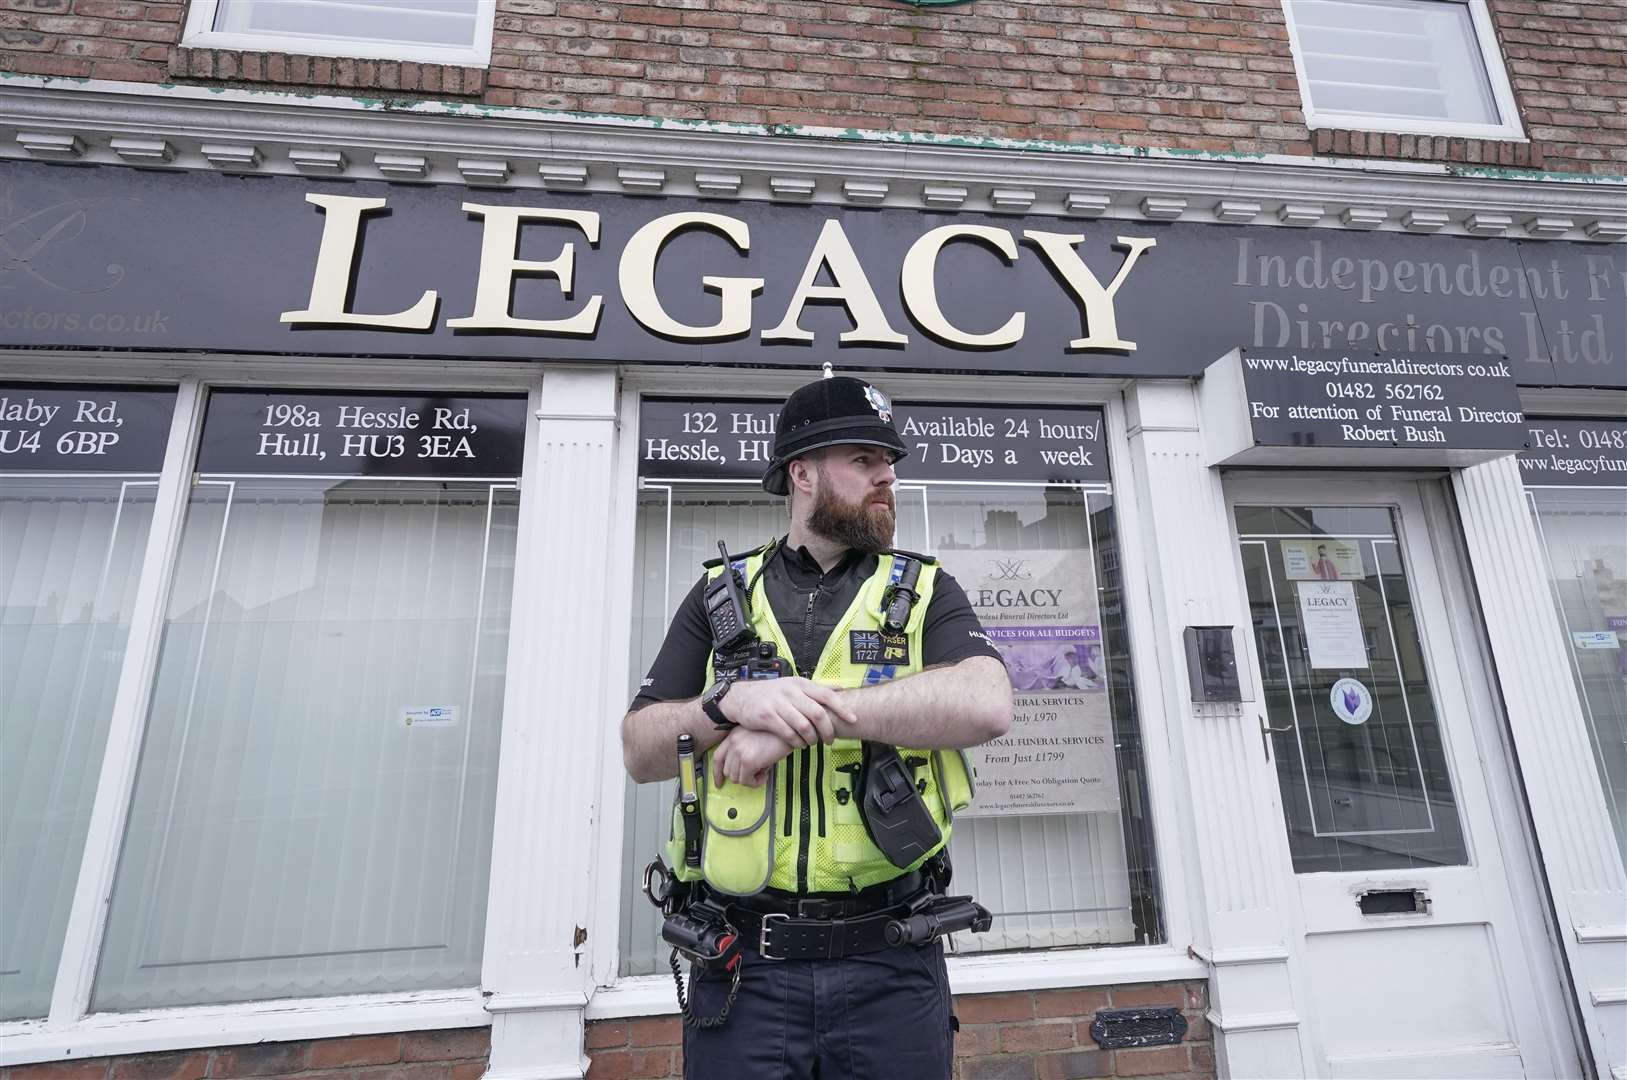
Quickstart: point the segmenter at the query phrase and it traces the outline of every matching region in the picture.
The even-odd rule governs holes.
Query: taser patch
[[[877,630],[851,630],[849,634],[850,640],[850,662],[854,664],[874,665],[878,664],[905,665],[910,664],[908,635],[889,635]]]

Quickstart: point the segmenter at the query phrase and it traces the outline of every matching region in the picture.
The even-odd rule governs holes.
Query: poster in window
[[[1359,544],[1351,541],[1318,538],[1314,540],[1282,540],[1285,577],[1292,581],[1317,580],[1325,581],[1360,580],[1366,576]]]
[[[1001,651],[1014,689],[1014,719],[1008,734],[971,752],[977,769],[977,796],[967,815],[1117,812],[1120,805],[1095,576],[1090,550],[950,550],[940,551],[940,561],[964,588],[994,645]]]
[[[1297,584],[1302,629],[1312,669],[1367,669],[1369,664],[1354,583],[1311,581]]]

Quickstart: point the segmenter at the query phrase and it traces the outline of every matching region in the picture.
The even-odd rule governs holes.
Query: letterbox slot
[[[1363,893],[1358,898],[1359,910],[1365,915],[1408,914],[1427,914],[1431,903],[1425,893],[1418,889],[1395,889],[1391,890],[1375,890]]]

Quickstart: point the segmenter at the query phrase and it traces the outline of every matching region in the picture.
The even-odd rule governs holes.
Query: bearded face
[[[808,521],[809,529],[827,539],[865,553],[877,553],[891,548],[896,523],[895,502],[891,486],[866,483],[850,498],[838,491],[838,470],[826,468],[825,460],[815,461],[818,487]]]

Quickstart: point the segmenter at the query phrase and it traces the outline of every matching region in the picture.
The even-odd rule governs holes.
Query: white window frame
[[[1144,591],[1125,589],[1144,766],[1147,770],[1165,943],[952,955],[947,962],[953,994],[975,994],[1208,978],[1209,968],[1184,948],[1193,939],[1192,883],[1186,867],[1196,862],[1178,825],[1179,783],[1170,752],[1159,652],[1150,597]],[[1016,405],[1098,405],[1104,408],[1109,459],[1115,470],[1115,506],[1124,581],[1145,581],[1154,569],[1146,565],[1141,517],[1134,504],[1129,439],[1120,381],[1020,377],[887,374],[884,378],[894,398],[917,403],[983,400]],[[677,1014],[671,974],[620,976],[619,919],[622,902],[642,902],[632,881],[619,872],[597,874],[590,939],[611,945],[594,951],[595,992],[585,1008],[585,1020]],[[780,398],[808,380],[805,372],[622,370],[617,489],[636,489],[639,404],[643,394]],[[618,724],[605,724],[599,803],[602,819],[593,860],[598,867],[621,867],[624,837],[624,774]],[[613,540],[621,561],[630,566],[635,536],[635,499],[618,503]],[[631,656],[624,635],[604,668],[608,685],[619,688],[631,685]],[[609,593],[612,626],[628,626],[632,617],[631,580]]]
[[[214,27],[221,0],[191,0],[181,43],[185,47],[358,59],[378,59],[458,66],[488,67],[490,63],[496,0],[477,0],[474,44],[466,48],[390,42],[377,42],[352,38],[284,35],[235,31],[216,31]],[[252,0],[263,3],[277,0]]]
[[[1281,0],[1306,124],[1309,129],[1335,129],[1400,134],[1410,134],[1526,142],[1514,94],[1500,50],[1495,27],[1486,0],[1434,0],[1430,2],[1456,4],[1468,7],[1477,43],[1501,123],[1491,124],[1401,118],[1390,116],[1319,112],[1313,106],[1311,88],[1295,22],[1292,0]]]
[[[133,607],[130,626],[92,813],[47,1017],[0,1023],[0,1068],[32,1063],[231,1045],[485,1026],[493,1021],[481,986],[172,1007],[116,1012],[91,1012],[90,1002],[105,932],[108,896],[116,872],[137,771],[170,590],[209,388],[247,386],[398,392],[428,391],[528,393],[528,415],[535,413],[546,371],[542,365],[515,363],[444,366],[403,361],[361,362],[342,366],[320,358],[290,358],[256,364],[178,356],[127,363],[123,357],[69,356],[0,351],[9,378],[76,385],[88,383],[149,384],[178,390]]]

